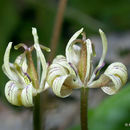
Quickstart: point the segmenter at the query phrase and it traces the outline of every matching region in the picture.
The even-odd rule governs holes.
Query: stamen
[[[28,49],[27,45],[26,45],[23,43],[19,43],[18,45],[14,46],[14,50],[15,48],[16,50],[20,48],[21,47],[23,47],[26,51]]]
[[[47,50],[45,51],[49,52],[51,51],[51,49],[40,44],[40,48],[43,50]]]

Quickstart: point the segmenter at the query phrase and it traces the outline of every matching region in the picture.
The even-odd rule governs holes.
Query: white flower
[[[47,73],[48,66],[46,62],[45,58],[41,50],[38,40],[37,32],[35,28],[32,28],[32,33],[34,37],[34,47],[36,51],[38,60],[39,62],[42,66],[42,73],[40,78],[39,76],[39,79],[38,86],[35,86],[36,79],[33,78],[34,76],[37,77],[37,73],[34,70],[36,70],[32,67],[34,67],[32,60],[30,65],[31,53],[31,47],[29,48],[26,47],[28,46],[21,44],[17,45],[17,49],[22,46],[25,48],[25,52],[17,57],[14,63],[11,63],[9,62],[10,52],[12,46],[12,42],[9,43],[6,49],[4,56],[4,63],[2,67],[3,71],[7,76],[10,80],[6,83],[5,88],[5,95],[8,101],[12,104],[18,106],[23,106],[21,105],[28,107],[33,106],[33,96],[36,96],[38,92],[39,93],[45,90],[48,86],[47,84],[45,85]],[[49,49],[45,47],[45,50],[49,51]],[[31,73],[30,74],[30,70],[33,70]]]
[[[70,95],[73,89],[84,87],[87,88],[96,88],[101,87],[104,92],[110,95],[114,94],[126,83],[127,79],[127,70],[125,66],[121,63],[117,62],[110,65],[107,69],[104,74],[102,74],[98,80],[94,81],[94,79],[98,76],[101,69],[104,65],[104,61],[107,51],[107,41],[106,37],[104,33],[100,28],[99,31],[102,41],[103,49],[101,58],[98,65],[97,66],[93,71],[92,57],[96,55],[95,54],[94,46],[91,41],[90,39],[86,39],[86,37],[84,33],[82,28],[73,35],[69,41],[66,47],[66,57],[62,56],[58,56],[54,59],[52,64],[50,65],[47,80],[48,84],[51,86],[55,94],[60,97],[65,97]],[[82,35],[82,40],[81,38],[77,38],[81,35]]]

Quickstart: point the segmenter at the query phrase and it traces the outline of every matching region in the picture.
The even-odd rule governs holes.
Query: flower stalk
[[[86,88],[82,87],[84,88],[81,88],[80,93],[80,116],[81,130],[88,130],[88,90],[90,89]]]
[[[39,94],[34,97],[34,101],[33,114],[33,130],[41,130],[41,111],[40,107],[41,109],[40,98],[40,94]]]

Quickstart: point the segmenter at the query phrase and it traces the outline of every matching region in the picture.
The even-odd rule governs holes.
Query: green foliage
[[[130,129],[130,126],[125,126],[126,123],[130,123],[130,84],[129,82],[123,90],[122,90],[117,94],[113,96],[111,96],[104,100],[98,107],[94,109],[89,111],[89,130],[126,130]],[[78,130],[81,128],[78,126],[71,129],[72,130]]]
[[[8,43],[8,41],[12,35],[12,33],[17,25],[19,21],[19,17],[16,10],[14,3],[10,1],[4,0],[6,1],[2,0],[0,3],[0,19],[1,17],[0,22],[0,54],[1,52],[0,57],[0,84],[1,82],[0,87],[1,85],[0,90],[0,95],[3,94],[3,90],[5,82],[5,77],[6,77],[3,73],[1,69],[1,67],[3,63],[3,59],[4,51],[6,47],[6,46]]]

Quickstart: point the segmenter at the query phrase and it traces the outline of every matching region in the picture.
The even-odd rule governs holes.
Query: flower
[[[93,65],[92,58],[96,55],[94,46],[90,39],[86,39],[86,36],[82,28],[73,35],[69,41],[66,47],[66,57],[60,55],[55,58],[49,68],[47,80],[48,84],[52,87],[54,93],[58,96],[63,98],[69,96],[72,92],[73,89],[82,88],[82,87],[87,88],[99,88],[99,87],[106,93],[110,95],[114,94],[126,83],[127,79],[128,76],[126,66],[119,62],[112,63],[106,70],[99,78],[99,79],[95,80],[95,78],[97,78],[102,67],[105,65],[104,60],[106,56],[107,50],[107,40],[105,35],[103,31],[100,29],[99,30],[100,35],[102,40],[103,50],[101,58],[96,68],[93,71]],[[81,34],[82,38],[78,38]]]
[[[47,84],[45,85],[47,73],[48,66],[46,62],[45,58],[41,50],[41,48],[42,48],[47,51],[50,51],[50,49],[43,46],[39,44],[38,39],[37,32],[36,28],[32,28],[32,32],[34,39],[34,45],[30,47],[28,47],[24,44],[17,44],[19,45],[15,46],[15,49],[17,49],[20,47],[24,47],[25,50],[24,53],[20,54],[13,63],[11,63],[9,62],[10,52],[12,46],[12,42],[9,43],[6,49],[4,56],[4,63],[2,67],[3,71],[10,80],[6,83],[5,88],[5,95],[8,101],[12,104],[18,106],[23,106],[21,105],[28,107],[33,106],[33,97],[37,95],[39,93],[45,90],[48,86]],[[37,67],[39,68],[39,75],[36,71],[33,62],[31,53],[34,48],[35,48],[37,55],[37,59],[38,63]],[[40,77],[40,74],[40,66],[42,66],[42,73]]]

